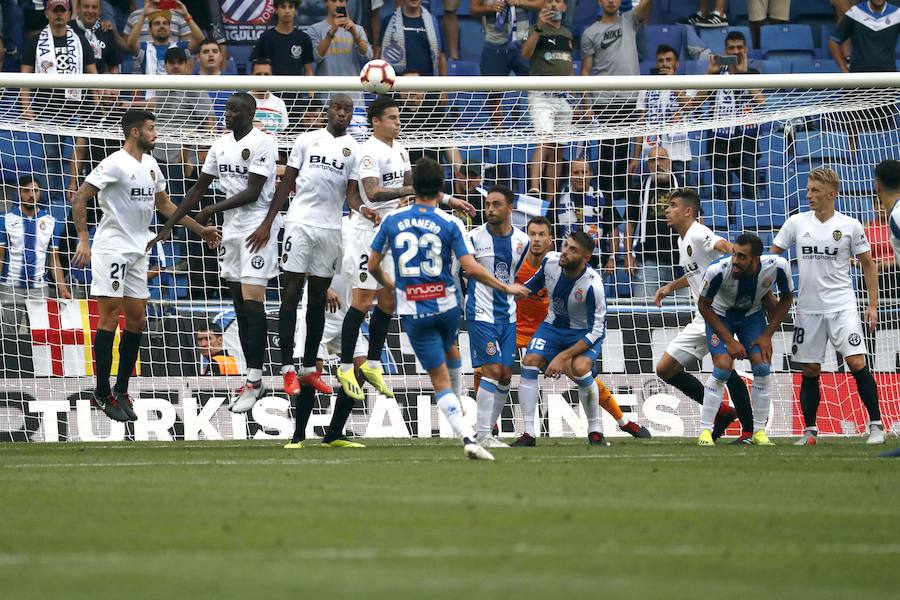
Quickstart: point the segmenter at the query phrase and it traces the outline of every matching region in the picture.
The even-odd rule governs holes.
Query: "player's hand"
[[[493,4],[489,8],[496,13],[502,12],[506,9],[507,5],[506,0],[499,0]]]
[[[341,303],[339,298],[336,292],[332,288],[328,288],[327,292],[327,296],[326,305],[328,311],[332,313],[336,313],[341,307]]]
[[[547,366],[544,373],[545,377],[552,378],[557,378],[564,374],[565,363],[566,361],[561,355],[557,355]]]
[[[870,331],[874,332],[876,330],[878,318],[877,311],[877,306],[869,306],[865,312],[865,319]]]
[[[372,222],[376,226],[380,224],[381,218],[380,213],[366,206],[362,206],[360,210],[360,214],[364,217]]]
[[[267,244],[270,238],[271,226],[264,222],[251,234],[246,239],[246,245],[251,253],[257,253]]]
[[[71,293],[68,287],[65,283],[60,283],[57,287],[57,291],[59,298],[66,300],[72,299]]]
[[[746,51],[743,51],[737,54],[737,61],[735,65],[735,71],[739,73],[746,73],[748,70],[748,59]]]
[[[635,274],[636,269],[635,258],[631,252],[626,252],[625,255],[624,267],[627,272],[631,275]]]
[[[547,8],[542,8],[539,14],[537,19],[538,23],[541,27],[548,25],[551,21],[552,11]]]
[[[760,349],[761,357],[764,363],[770,364],[772,356],[772,342],[771,337],[765,334],[762,334],[752,342],[751,341],[750,347],[758,346]]]
[[[747,358],[747,354],[746,350],[742,344],[733,338],[732,337],[732,341],[726,342],[726,348],[733,359],[743,359]]]
[[[603,274],[609,275],[614,273],[616,268],[615,258],[611,256],[601,270]]]
[[[714,75],[720,73],[721,67],[718,63],[718,55],[711,54],[709,58],[708,65],[708,69],[707,74]]]
[[[660,307],[664,298],[671,292],[669,291],[668,284],[659,288],[656,292],[654,298],[654,302],[656,306]]]
[[[641,160],[636,158],[634,158],[629,161],[627,168],[627,173],[633,175],[638,174],[640,170]]]
[[[529,289],[525,286],[519,283],[515,283],[507,286],[507,293],[513,295],[518,298],[526,297],[531,293]]]
[[[207,226],[202,229],[199,236],[207,243],[208,247],[213,249],[219,247],[222,238],[221,233],[215,226]]]
[[[145,248],[145,253],[149,253],[154,246],[158,243],[169,239],[171,232],[171,228],[164,226],[153,239],[148,242]]]
[[[81,268],[86,267],[90,264],[91,254],[90,242],[82,240],[78,244],[74,255],[72,261],[74,265]]]
[[[477,212],[475,207],[467,201],[453,197],[451,197],[448,204],[451,209],[465,213],[468,217],[475,217]]]
[[[195,221],[204,226],[209,220],[213,213],[207,207],[200,210],[195,218]]]

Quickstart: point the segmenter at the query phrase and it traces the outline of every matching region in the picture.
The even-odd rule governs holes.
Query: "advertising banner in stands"
[[[227,43],[234,45],[254,45],[256,41],[264,31],[272,26],[272,20],[275,14],[275,0],[220,0],[222,22],[225,32]]]

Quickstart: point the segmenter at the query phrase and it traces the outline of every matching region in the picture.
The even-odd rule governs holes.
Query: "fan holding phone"
[[[357,75],[362,65],[372,58],[372,50],[363,28],[353,22],[348,15],[347,0],[327,0],[328,15],[325,19],[312,25],[307,31],[311,39],[315,54],[315,74],[337,76]]]

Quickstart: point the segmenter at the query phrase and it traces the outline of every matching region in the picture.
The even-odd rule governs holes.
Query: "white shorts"
[[[327,229],[299,223],[286,223],[283,241],[281,267],[283,271],[305,274],[318,277],[329,278],[333,277],[341,267],[342,247],[341,229]]]
[[[554,93],[542,92],[529,92],[529,108],[534,128],[537,133],[554,133],[571,127],[573,110],[567,99]]]
[[[150,296],[147,282],[148,264],[148,256],[142,253],[136,252],[120,254],[108,254],[92,252],[91,257],[91,263],[92,281],[90,291],[91,296],[146,299]]]
[[[258,285],[267,286],[269,279],[278,275],[278,238],[280,224],[276,221],[273,225],[268,243],[258,253],[251,253],[247,245],[246,238],[255,230],[251,229],[241,232],[231,233],[227,236],[223,235],[218,255],[220,275],[223,279],[229,282],[238,282],[251,285]]]
[[[854,308],[823,314],[796,314],[791,353],[794,361],[805,364],[812,363],[821,364],[825,359],[827,340],[843,357],[867,354],[862,324],[858,311]]]
[[[681,330],[675,338],[671,341],[666,349],[667,353],[683,366],[695,359],[699,360],[709,353],[708,342],[706,336],[706,326],[704,318],[698,313],[691,322]]]
[[[748,17],[749,21],[764,21],[769,17],[776,20],[788,22],[790,17],[790,0],[749,0],[747,5],[748,9]]]
[[[318,349],[317,358],[324,361],[331,356],[340,356],[341,350],[341,337],[343,318],[337,319],[332,315],[326,314],[325,326],[323,332],[323,336]],[[356,357],[361,356],[366,358],[369,346],[366,337],[359,333],[357,340],[353,356]]]
[[[344,240],[344,250],[342,271],[350,283],[351,289],[377,290],[383,288],[369,272],[368,267],[369,257],[371,253],[371,243],[375,233],[374,229],[352,227],[347,230],[347,234]],[[390,252],[383,257],[381,264],[383,271],[393,278],[394,274],[394,266],[392,256]]]

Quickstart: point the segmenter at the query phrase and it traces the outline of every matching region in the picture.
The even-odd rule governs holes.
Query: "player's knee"
[[[821,366],[817,364],[804,364],[802,372],[803,376],[809,378],[818,378],[821,373]]]
[[[512,374],[512,369],[509,367],[504,367],[499,378],[499,382],[501,386],[509,386],[511,382]]]
[[[852,355],[854,356],[849,356],[845,359],[848,366],[852,372],[856,372],[861,370],[866,367],[866,360],[864,355]]]
[[[714,378],[720,382],[724,383],[728,380],[731,375],[732,370],[718,367],[714,367],[711,374]]]
[[[771,368],[769,364],[764,363],[760,363],[752,366],[752,372],[755,377],[768,377],[771,373]]]

